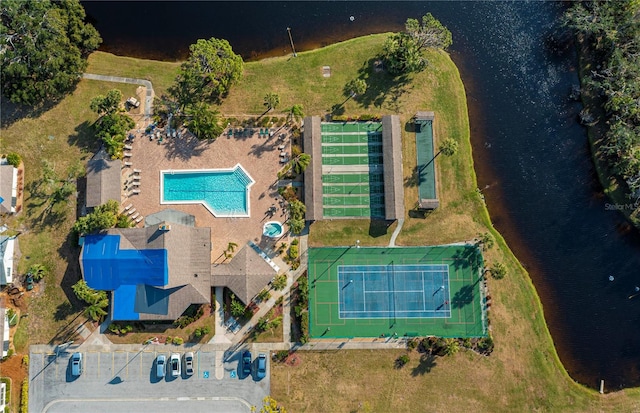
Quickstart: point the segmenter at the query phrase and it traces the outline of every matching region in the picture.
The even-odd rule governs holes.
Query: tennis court
[[[384,180],[382,168],[383,160],[382,135],[382,124],[378,122],[322,122],[321,128],[322,179],[323,191],[323,216],[339,218],[346,217],[383,217],[385,213],[384,204]]]
[[[310,335],[314,338],[337,338],[397,336],[481,337],[486,335],[486,322],[480,285],[483,262],[481,254],[474,245],[450,245],[449,246],[378,248],[361,247],[313,248],[309,250],[309,267]]]

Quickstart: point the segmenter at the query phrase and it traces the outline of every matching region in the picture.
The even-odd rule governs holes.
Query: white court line
[[[399,293],[410,293],[423,292],[424,294],[424,290],[373,290],[369,291],[363,291],[366,293],[394,293],[392,292]]]

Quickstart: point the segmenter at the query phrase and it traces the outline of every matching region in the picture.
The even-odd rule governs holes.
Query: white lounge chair
[[[131,215],[136,212],[136,208],[134,208],[130,209],[127,213],[129,215]]]
[[[125,167],[131,167],[132,165],[132,163],[130,162],[125,161],[124,164]]]
[[[124,206],[124,211],[128,211],[132,208],[132,204],[127,205],[125,208]]]
[[[140,214],[137,212],[135,214],[131,216],[132,217],[130,218],[135,220]]]
[[[140,181],[133,181],[132,184],[132,186],[138,186],[140,185]]]
[[[132,194],[140,194],[140,190],[138,189],[133,189],[132,192]]]
[[[132,154],[128,152],[124,152],[123,155],[125,158],[129,158],[132,157]]]
[[[126,145],[125,143],[124,148],[124,149],[128,150],[132,150],[132,146],[130,145]]]
[[[278,148],[279,150],[283,150],[285,149],[285,145],[283,144],[284,145],[279,145]]]
[[[141,172],[141,170],[139,169],[135,169],[134,167],[133,172],[135,174],[140,174]]]
[[[141,216],[135,219],[136,224],[137,223],[140,223],[143,219],[145,217]]]

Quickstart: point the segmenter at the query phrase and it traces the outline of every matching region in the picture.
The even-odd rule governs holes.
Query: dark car
[[[256,379],[259,380],[263,379],[266,375],[266,355],[262,353],[260,353],[257,359],[257,364]]]
[[[193,362],[194,356],[193,352],[188,352],[184,354],[185,369],[185,373],[188,377],[189,376],[193,375],[194,371],[193,366]]]
[[[82,353],[77,352],[72,355],[71,360],[71,374],[73,377],[77,377],[81,375],[83,370],[82,362],[83,356],[82,358]]]
[[[245,377],[251,375],[251,370],[252,356],[249,350],[242,352],[242,375]]]

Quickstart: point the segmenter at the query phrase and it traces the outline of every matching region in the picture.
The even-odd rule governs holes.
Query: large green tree
[[[58,100],[73,90],[86,66],[88,54],[97,48],[101,42],[99,34],[92,25],[85,23],[85,11],[77,0],[50,1],[46,0],[3,0],[0,9],[0,41],[1,83],[3,95],[14,102],[34,106],[52,100]]]
[[[181,70],[176,79],[175,85],[171,88],[170,92],[178,101],[182,109],[196,102],[205,100],[214,102],[218,102],[227,95],[232,85],[238,82],[243,72],[243,61],[241,57],[233,52],[232,48],[228,41],[223,39],[212,38],[207,40],[199,39],[196,43],[191,45],[189,57],[181,66]]]
[[[118,111],[122,97],[121,91],[117,89],[112,89],[105,96],[99,95],[93,98],[90,103],[90,108],[95,112],[99,114],[100,118],[96,121],[94,125],[96,137],[102,140],[109,155],[113,158],[122,158],[123,155],[124,143],[128,131],[134,127],[135,123],[129,116]]]
[[[452,44],[452,37],[451,32],[429,13],[422,17],[421,23],[415,19],[407,19],[404,32],[394,34],[390,36],[384,44],[382,56],[390,73],[397,75],[422,71],[429,64],[423,54],[424,50],[428,48],[432,48],[445,49]]]
[[[187,128],[199,139],[216,139],[222,133],[224,128],[221,124],[220,120],[219,111],[211,110],[207,104],[202,102],[191,105],[187,109]]]

